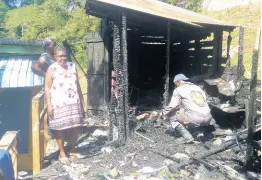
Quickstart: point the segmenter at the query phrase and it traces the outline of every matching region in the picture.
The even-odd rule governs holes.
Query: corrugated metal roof
[[[100,3],[100,8],[104,8],[102,6],[107,4],[116,6],[145,13],[158,16],[161,17],[174,20],[179,21],[193,25],[195,24],[202,25],[216,25],[223,26],[236,27],[236,25],[231,24],[224,21],[219,20],[206,16],[178,7],[165,3],[161,2],[157,0],[87,0],[87,6],[88,8],[88,4],[98,4]],[[101,3],[105,3],[106,4],[102,4]]]
[[[39,76],[34,74],[31,69],[31,64],[35,62],[40,57],[38,56],[0,56],[0,88],[7,88],[26,87],[30,87],[43,85],[43,78]]]
[[[42,41],[34,40],[20,40],[12,38],[0,38],[0,45],[13,45],[28,46],[42,46]]]

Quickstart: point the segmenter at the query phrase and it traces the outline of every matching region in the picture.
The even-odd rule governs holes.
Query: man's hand
[[[48,106],[48,116],[53,117],[54,113],[54,110],[52,106]]]

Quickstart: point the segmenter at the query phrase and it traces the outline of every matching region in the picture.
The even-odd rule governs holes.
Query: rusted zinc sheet
[[[3,56],[2,57],[0,53],[0,88],[7,88],[28,87],[39,86],[43,85],[43,78],[33,73],[31,69],[31,64],[35,62],[38,58],[40,56],[21,56],[17,55],[15,56],[11,55],[7,56],[7,55]]]
[[[42,41],[34,40],[20,40],[12,38],[0,38],[0,45],[13,45],[28,46],[42,46]]]
[[[197,26],[206,25],[214,25],[232,27],[236,27],[236,25],[220,20],[219,20],[193,12],[189,10],[188,10],[165,3],[155,0],[87,0],[87,9],[90,4],[95,4],[99,5],[102,10],[104,5],[111,5],[119,7],[137,11],[152,15],[153,15],[165,18],[178,21]]]

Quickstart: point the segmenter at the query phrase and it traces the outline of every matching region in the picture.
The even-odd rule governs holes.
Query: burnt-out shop
[[[206,78],[210,78],[214,79],[221,76],[225,72],[221,65],[226,63],[229,58],[229,49],[231,38],[230,33],[236,26],[226,22],[218,20],[184,9],[154,0],[87,0],[86,7],[86,14],[102,18],[100,31],[95,33],[88,33],[88,102],[87,111],[89,117],[101,119],[102,118],[111,119],[112,126],[116,123],[119,128],[118,133],[118,137],[127,137],[129,126],[129,118],[136,113],[160,109],[169,103],[170,95],[174,89],[173,78],[177,73],[182,73],[196,81]],[[241,67],[235,74],[230,67],[223,81],[227,82],[230,80],[237,81],[237,75],[242,76]],[[223,34],[229,37],[224,44],[227,44],[227,57],[222,57]],[[225,96],[230,99],[230,92],[227,91]],[[211,85],[215,82],[206,81]],[[228,79],[230,72],[232,76]]]

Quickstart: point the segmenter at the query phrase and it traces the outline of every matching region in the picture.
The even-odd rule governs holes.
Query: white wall
[[[220,10],[224,9],[231,8],[238,5],[247,5],[252,3],[253,4],[261,3],[261,0],[204,0],[203,3],[203,10],[209,11]]]

